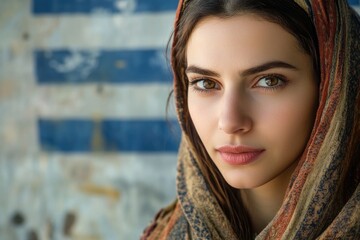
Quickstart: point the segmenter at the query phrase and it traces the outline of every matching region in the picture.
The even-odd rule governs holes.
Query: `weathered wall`
[[[0,7],[0,215],[0,239],[8,240],[27,239],[85,239],[90,240],[137,239],[145,225],[151,220],[157,210],[175,198],[176,149],[179,139],[178,125],[171,125],[176,118],[171,110],[167,122],[165,109],[167,97],[171,89],[171,76],[165,58],[165,47],[170,36],[176,2],[120,0],[116,1],[20,0],[1,0]]]
[[[165,105],[171,86],[171,75],[164,57],[165,47],[171,32],[176,0],[36,0],[29,1],[16,0],[1,0],[0,7],[0,239],[9,240],[36,239],[46,240],[55,239],[94,240],[137,239],[145,225],[151,220],[157,210],[171,201],[175,195],[176,150],[179,139],[179,130],[176,124],[174,112],[170,111],[167,121]],[[359,11],[360,0],[350,0]]]

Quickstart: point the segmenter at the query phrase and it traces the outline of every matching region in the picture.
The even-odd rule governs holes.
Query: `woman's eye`
[[[276,76],[264,76],[266,77],[262,77],[257,83],[256,86],[259,87],[263,87],[267,88],[276,87],[282,86],[285,82],[280,77]]]
[[[199,89],[200,90],[204,90],[219,89],[219,87],[217,83],[211,80],[205,79],[201,80],[196,80],[191,83],[191,84],[195,86],[195,88]]]

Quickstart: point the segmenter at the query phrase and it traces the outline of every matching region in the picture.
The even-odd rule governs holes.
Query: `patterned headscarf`
[[[319,45],[320,69],[321,74],[319,98],[319,105],[313,131],[306,149],[290,182],[283,204],[274,218],[255,239],[360,239],[360,188],[359,184],[360,176],[360,18],[349,6],[346,0],[294,0],[308,13],[316,28]],[[236,239],[236,236],[215,198],[211,193],[199,168],[191,154],[193,147],[184,134],[179,153],[177,184],[177,200],[170,206],[160,211],[153,223],[144,232],[143,239]],[[180,123],[183,119],[184,80],[174,79],[175,95]],[[177,39],[176,27],[182,14],[184,7],[189,0],[180,0],[175,21],[174,44]]]

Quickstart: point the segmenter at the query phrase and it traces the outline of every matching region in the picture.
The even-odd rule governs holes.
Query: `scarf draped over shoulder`
[[[360,239],[360,188],[359,184],[360,176],[360,19],[354,10],[350,8],[346,0],[329,1],[325,0],[295,0],[309,15],[316,28],[319,45],[321,80],[320,84],[319,105],[313,131],[308,144],[290,182],[283,204],[274,218],[255,239]],[[178,159],[177,188],[177,199],[173,204],[159,212],[154,221],[144,232],[142,239],[236,239],[235,234],[215,198],[211,193],[192,154],[192,147],[184,133]],[[180,79],[174,79],[174,89],[180,123],[182,119],[183,87]],[[188,0],[180,0],[175,21],[174,43],[177,35],[176,27]]]

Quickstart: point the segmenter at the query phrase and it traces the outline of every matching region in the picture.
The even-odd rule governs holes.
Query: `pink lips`
[[[259,155],[265,151],[264,149],[258,149],[250,147],[239,145],[236,146],[232,145],[225,145],[227,146],[223,146],[216,149],[220,154],[221,158],[227,163],[233,165],[245,165],[250,163],[256,160]]]

